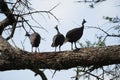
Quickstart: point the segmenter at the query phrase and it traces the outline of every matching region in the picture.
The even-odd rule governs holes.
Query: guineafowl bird
[[[71,48],[73,51],[73,42],[75,44],[75,48],[78,49],[76,45],[76,41],[80,39],[81,38],[83,34],[84,24],[86,23],[85,19],[83,19],[82,24],[82,26],[78,28],[75,28],[67,32],[65,42],[70,42],[71,44]]]
[[[35,47],[35,52],[37,52],[37,47],[38,49],[41,39],[40,33],[39,35],[37,32],[35,32],[31,34],[30,35],[27,31],[26,36],[28,36],[29,37],[32,48],[32,53],[33,51],[33,47]]]
[[[56,25],[55,28],[57,30],[57,34],[53,37],[53,42],[51,46],[54,47],[55,47],[55,53],[56,51],[57,46],[59,46],[59,51],[61,51],[61,47],[63,44],[65,39],[64,35],[59,32],[58,25]]]

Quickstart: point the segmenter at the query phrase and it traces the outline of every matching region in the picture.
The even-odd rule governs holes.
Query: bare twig
[[[98,27],[87,26],[89,27],[87,28],[93,28],[98,29],[105,33],[105,34],[109,35],[106,31]]]
[[[23,40],[22,42],[21,40],[21,44],[24,51],[25,49],[24,44],[27,37],[26,36]]]
[[[11,34],[5,39],[8,40],[12,38],[14,34],[16,27],[19,15],[18,17],[17,15],[16,21],[13,23],[12,30]]]
[[[48,11],[51,11],[61,4],[62,3],[59,3],[56,5],[51,9]]]
[[[84,73],[83,74],[79,74],[78,76],[71,77],[74,78],[78,77],[78,78],[83,76],[87,74],[88,74],[98,79],[99,80],[104,80],[98,76],[93,74],[87,70],[81,70],[79,71]]]
[[[43,72],[44,71],[42,71],[38,69],[31,69],[34,73],[35,71],[35,76],[40,75],[42,79],[43,80],[47,80],[47,78]]]
[[[85,72],[87,74],[88,74],[98,79],[99,80],[104,80],[102,78],[98,77],[98,76],[86,71],[82,71]]]
[[[106,38],[107,36],[112,37],[120,37],[119,33],[118,35],[114,34],[110,34],[106,31],[98,27],[87,26],[89,27],[87,28],[93,28],[98,29],[106,34]]]
[[[40,26],[42,26],[37,28],[40,28],[46,31],[47,32],[48,32],[45,28],[36,21],[32,15],[31,13],[31,17],[33,20],[34,21]]]
[[[35,11],[22,14],[20,15],[22,16],[31,14],[38,13],[49,13],[51,15],[59,22],[58,18],[54,15],[51,11],[57,7],[60,3],[59,3],[51,9],[47,11]]]
[[[82,3],[80,2],[90,3],[94,3],[92,2],[96,3],[105,1],[107,0],[80,0],[82,1],[77,1],[75,2]]]
[[[29,23],[22,17],[21,17],[26,23],[32,30],[34,33],[35,31]]]

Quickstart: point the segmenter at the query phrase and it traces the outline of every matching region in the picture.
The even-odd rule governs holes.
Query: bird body
[[[82,37],[83,33],[83,27],[79,28],[77,28],[73,29],[68,32],[67,31],[66,38],[69,43],[70,42],[75,42]],[[79,35],[78,36],[78,34],[79,34]]]
[[[30,41],[32,45],[32,47],[38,47],[39,46],[41,37],[40,36],[38,33],[32,33],[29,38],[30,38]]]
[[[68,31],[66,35],[66,39],[65,42],[71,42],[71,49],[73,49],[73,42],[75,44],[75,48],[77,48],[76,43],[76,41],[80,39],[82,37],[84,28],[84,23],[86,23],[85,19],[83,19],[82,23],[82,27],[71,29],[73,30]]]
[[[56,49],[59,45],[59,52],[60,50],[60,49],[63,44],[65,39],[64,35],[59,32],[57,25],[56,25],[55,29],[57,30],[57,34],[53,37],[53,41],[51,46],[54,47],[55,47],[55,52],[56,50]]]
[[[58,34],[53,37],[53,42],[51,46],[53,47],[57,47],[58,45],[62,45],[64,41],[65,40],[63,35],[62,34]]]
[[[29,37],[32,48],[32,53],[33,51],[33,47],[37,48],[37,46],[38,48],[41,40],[41,36],[36,32],[35,32],[31,34],[26,33],[26,37],[27,35]],[[37,51],[36,48],[35,51]]]

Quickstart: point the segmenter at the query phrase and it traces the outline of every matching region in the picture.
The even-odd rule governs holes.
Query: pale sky
[[[48,15],[44,14],[40,15],[41,14],[34,14],[34,18],[49,32],[47,32],[44,30],[35,28],[36,31],[40,33],[43,38],[45,38],[45,41],[42,40],[40,45],[39,47],[41,52],[52,51],[54,51],[54,48],[51,47],[52,39],[52,37],[56,34],[56,30],[54,28],[55,25],[59,25],[60,32],[64,34],[65,35],[67,31],[74,28],[79,27],[78,25],[82,25],[81,24],[83,18],[86,19],[87,23],[86,22],[85,26],[100,26],[105,30],[107,30],[110,26],[111,28],[111,24],[108,23],[103,26],[100,25],[102,25],[107,22],[107,21],[103,19],[103,16],[109,16],[111,17],[120,16],[120,10],[118,6],[116,5],[120,5],[120,0],[108,0],[98,5],[95,8],[91,9],[87,4],[81,3],[79,3],[73,2],[77,0],[31,0],[32,6],[34,9],[39,10],[49,10],[57,4],[60,3],[60,5],[53,10],[52,13],[59,19],[60,23],[57,22],[53,17],[49,15],[50,17],[50,20],[48,16]],[[22,80],[20,79],[27,80],[41,80],[39,76],[35,77],[34,78],[34,73],[28,70],[19,70],[17,71],[10,71],[0,72],[0,80]],[[49,80],[72,80],[71,77],[75,75],[74,69],[69,69],[71,70],[63,70],[55,74],[54,78],[52,78],[52,75],[54,71],[47,70],[45,71],[46,75]],[[96,40],[95,35],[98,34],[98,35],[103,34],[98,30],[90,28],[92,29],[89,29],[85,28],[84,33],[80,41],[84,43],[85,40],[89,40],[93,42]],[[18,47],[22,48],[21,41],[23,41],[24,38],[25,40],[25,33],[22,28],[21,29],[17,29],[15,33],[15,37],[13,39]],[[118,38],[108,38],[107,41],[107,45],[114,45],[119,43],[119,42]],[[31,51],[31,47],[28,38],[27,38],[24,44],[25,50],[30,51]],[[71,48],[70,43],[65,43],[61,48],[61,50],[70,50]],[[32,25],[38,25],[31,21],[33,20],[28,18],[30,21]],[[78,46],[80,47],[79,44]],[[1,17],[0,19],[1,21]]]

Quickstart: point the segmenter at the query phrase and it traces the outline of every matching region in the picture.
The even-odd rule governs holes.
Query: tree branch
[[[5,14],[7,18],[3,20],[0,24],[0,29],[1,27],[0,31],[0,35],[2,35],[2,33],[5,27],[7,27],[9,25],[13,25],[16,21],[13,14],[9,8],[8,7],[5,1],[4,0],[0,0],[0,8],[1,12]],[[15,27],[16,27],[16,26],[15,25]]]
[[[97,3],[102,2],[107,0],[83,0],[79,1],[75,1],[79,3],[83,2],[88,3],[93,3],[91,2]]]
[[[14,16],[11,11],[8,7],[5,1],[4,0],[0,0],[0,4],[2,4],[0,6],[1,12],[5,14],[11,23],[14,23],[15,19]]]
[[[5,27],[9,25],[10,25],[10,23],[8,18],[4,19],[4,20],[0,22],[0,35],[2,35],[2,33]]]
[[[33,72],[35,72],[35,76],[37,76],[39,74],[41,76],[42,80],[48,80],[46,76],[43,71],[42,71],[38,69],[32,69]]]
[[[99,47],[93,48],[95,47],[87,48],[83,48],[79,50],[81,51],[75,52],[71,51],[55,52],[48,52],[34,53],[25,51],[18,49],[15,48],[10,45],[6,40],[1,37],[0,38],[0,54],[1,52],[0,59],[0,71],[12,70],[27,69],[35,69],[33,68],[40,69],[50,69],[59,70],[72,68],[78,66],[86,67],[93,66],[97,68],[101,67],[102,66],[110,65],[115,64],[119,64],[120,62],[120,45],[117,45],[105,47]]]
[[[94,28],[99,30],[105,33],[107,35],[105,36],[114,37],[120,37],[119,33],[118,35],[116,34],[110,34],[106,31],[102,29],[99,27],[94,27],[88,26],[88,28]]]

